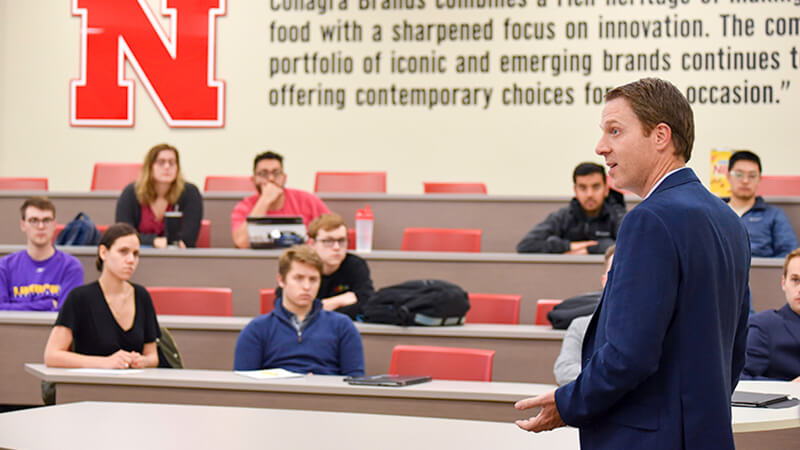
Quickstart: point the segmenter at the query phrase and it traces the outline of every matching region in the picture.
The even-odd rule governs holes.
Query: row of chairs
[[[184,287],[148,287],[157,314],[176,315],[232,316],[232,290],[228,288]],[[519,324],[521,295],[495,294],[469,293],[470,309],[466,316],[466,323],[515,324]],[[547,313],[562,300],[540,299],[537,303],[536,324],[547,325]],[[260,311],[263,315],[272,311],[275,299],[275,289],[261,289],[259,293],[260,299]]]
[[[386,193],[386,172],[316,172],[314,192],[381,193]],[[91,191],[119,191],[131,182],[137,179],[141,170],[141,163],[95,163],[91,185]],[[249,176],[206,176],[204,188],[204,192],[220,192],[229,191],[244,192],[253,191],[254,187]],[[487,194],[487,189],[485,183],[433,182],[424,182],[424,193],[464,193]],[[48,191],[48,179],[27,177],[1,177],[0,182],[0,190],[25,190]]]
[[[385,193],[387,172],[383,171],[367,172],[325,172],[316,172],[314,192],[366,193]],[[91,191],[117,191],[138,178],[142,163],[107,163],[101,162],[94,165],[91,187]],[[759,186],[758,195],[800,196],[800,175],[762,175]],[[246,192],[254,189],[249,176],[206,176],[204,192],[232,191]],[[486,183],[474,182],[424,182],[424,193],[456,193],[487,194]],[[48,178],[2,177],[0,181],[0,190],[48,190]]]

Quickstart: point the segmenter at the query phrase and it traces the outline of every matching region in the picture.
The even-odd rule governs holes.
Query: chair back
[[[535,325],[551,325],[547,318],[547,314],[552,311],[554,307],[564,301],[560,299],[538,299],[537,303]]]
[[[424,193],[428,194],[435,193],[450,193],[473,194],[487,194],[487,188],[485,183],[475,182],[424,182]]]
[[[204,192],[248,192],[256,190],[250,176],[207,176],[205,179]]]
[[[516,324],[519,324],[519,320],[521,299],[521,295],[493,294],[469,293],[470,308],[466,315],[466,323]]]
[[[91,186],[91,191],[120,191],[129,184],[137,180],[141,171],[142,163],[97,162],[94,166],[92,181]]]
[[[757,191],[757,195],[762,196],[800,196],[800,175],[762,175]]]
[[[454,252],[481,252],[481,244],[482,230],[478,229],[454,229],[432,228],[405,228],[401,248],[403,251],[431,251]]]
[[[232,290],[228,288],[186,287],[148,287],[147,289],[151,296],[156,313],[160,315],[190,315],[213,316],[232,316]]]
[[[384,170],[383,172],[317,172],[315,182],[314,192],[333,192],[356,193],[386,193],[386,178],[387,174]]]
[[[207,219],[202,219],[195,246],[198,248],[210,248],[210,230],[211,222]]]
[[[0,177],[0,190],[15,190],[38,191],[48,191],[48,178],[28,177]]]
[[[430,376],[436,379],[478,381],[491,381],[494,350],[448,347],[407,345],[396,345],[393,350],[389,370],[389,374],[406,375],[419,375]]]
[[[275,294],[276,290],[274,289],[259,289],[261,309],[260,308],[261,314],[266,314],[270,312],[274,309]]]

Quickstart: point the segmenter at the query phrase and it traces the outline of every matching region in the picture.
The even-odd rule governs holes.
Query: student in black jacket
[[[626,212],[625,200],[622,194],[609,188],[606,179],[604,167],[596,163],[583,162],[574,169],[573,178],[575,196],[568,205],[551,214],[543,221],[526,234],[517,246],[517,252],[522,253],[603,254],[608,247],[614,244],[620,224]]]
[[[195,247],[203,215],[202,197],[197,187],[193,184],[185,181],[181,172],[179,155],[176,148],[168,144],[159,144],[150,149],[145,158],[139,179],[125,187],[117,201],[115,218],[116,222],[128,223],[138,231],[143,245],[164,248],[168,245],[165,233],[165,212],[170,211],[179,211],[183,213],[180,247]]]

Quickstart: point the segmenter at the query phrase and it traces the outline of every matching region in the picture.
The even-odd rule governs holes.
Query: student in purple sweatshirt
[[[54,205],[45,197],[31,197],[24,202],[21,208],[20,228],[27,235],[27,249],[8,255],[0,259],[0,310],[21,310],[54,311],[59,310],[69,292],[75,287],[83,284],[83,269],[81,264],[75,257],[54,248],[53,241],[56,226]]]

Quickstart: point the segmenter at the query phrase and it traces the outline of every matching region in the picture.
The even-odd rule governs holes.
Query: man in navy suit
[[[693,111],[684,96],[670,82],[649,78],[619,87],[607,93],[601,120],[602,135],[595,152],[604,157],[614,184],[645,199],[624,218],[619,232],[615,256],[600,303],[588,327],[583,346],[582,372],[576,380],[541,396],[518,401],[518,410],[541,406],[538,416],[516,422],[524,430],[543,431],[568,424],[580,428],[581,448],[626,449],[734,448],[731,420],[730,399],[744,365],[749,301],[750,248],[747,232],[730,208],[706,189],[685,163],[689,160],[694,139]]]
[[[785,259],[781,285],[785,294],[786,304],[778,310],[766,310],[751,316],[747,341],[746,362],[742,375],[742,379],[768,379],[800,382],[800,247],[790,252]]]

